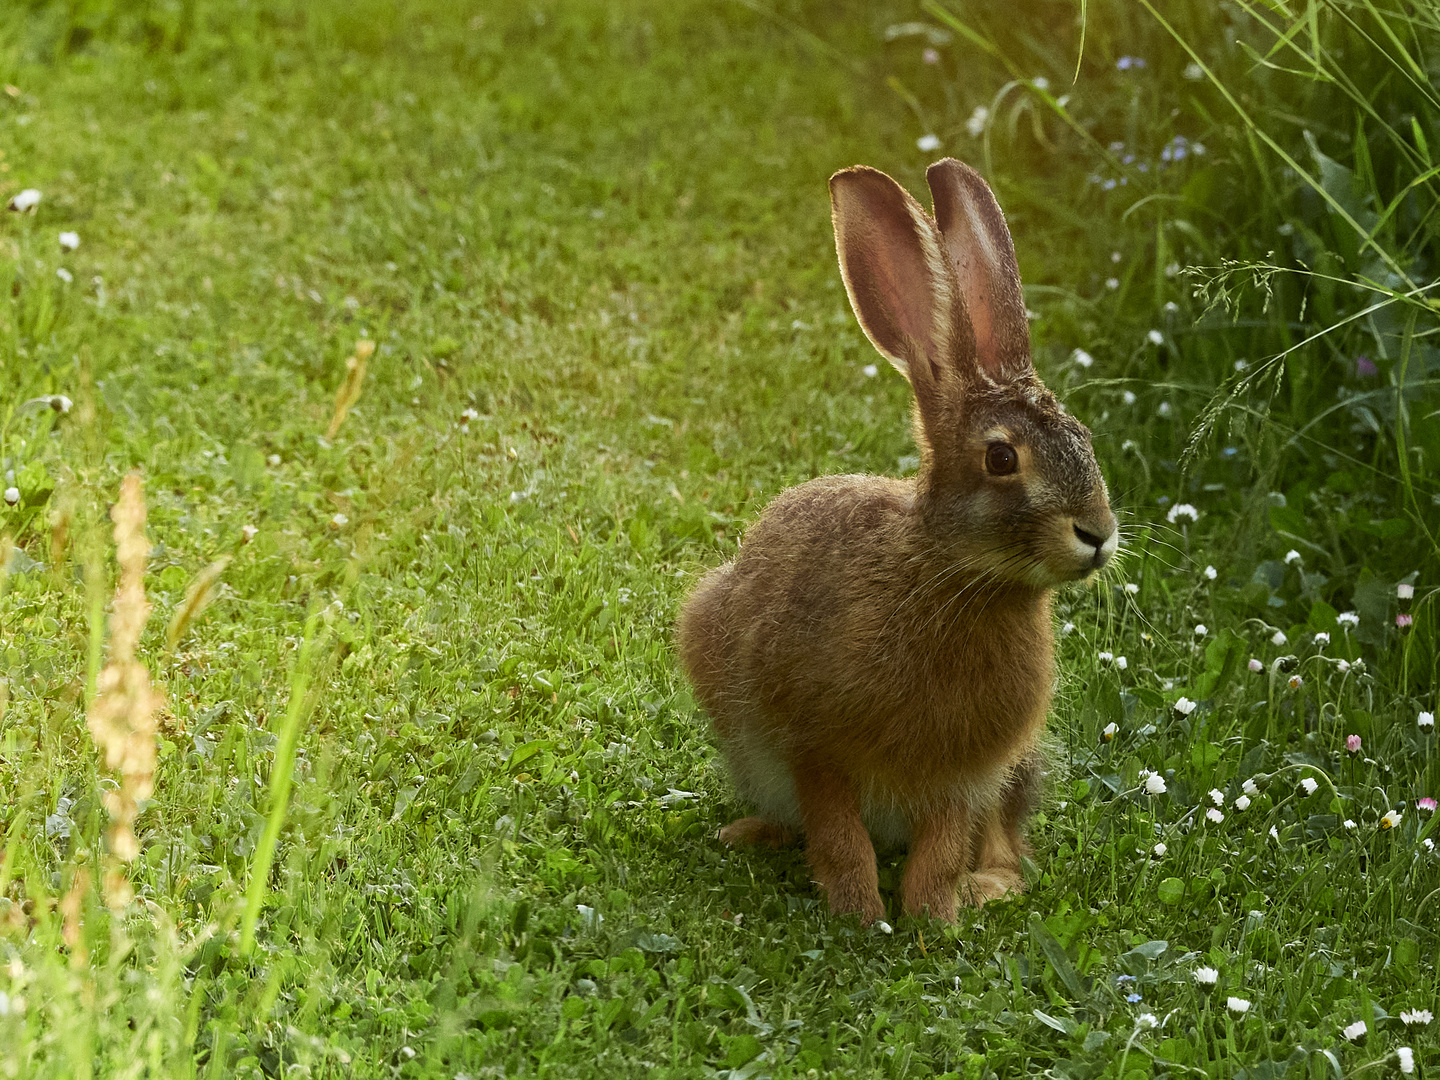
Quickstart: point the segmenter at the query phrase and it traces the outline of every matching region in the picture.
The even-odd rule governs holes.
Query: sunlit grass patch
[[[1078,82],[1079,8],[785,5],[114,3],[0,13],[0,204],[39,191],[0,215],[0,527],[11,542],[0,561],[0,1075],[947,1075],[1384,1075],[1437,1069],[1436,662],[1434,247],[1434,28],[1426,10],[1320,4],[1289,18],[1268,7],[1133,8],[1090,2]],[[1094,434],[1128,547],[1104,580],[1060,597],[1055,759],[1023,896],[968,913],[957,928],[888,917],[891,934],[828,918],[799,851],[736,855],[712,838],[738,811],[673,661],[669,627],[696,573],[728,557],[765,501],[821,472],[913,472],[907,392],[854,328],[834,263],[824,182],[833,169],[866,161],[921,189],[922,166],[946,152],[984,169],[1016,233],[1040,367]],[[116,605],[112,505],[132,470],[145,482],[144,596],[153,609],[134,650],[158,690],[153,791],[135,800],[129,903],[106,904],[118,775],[103,765],[88,729]]]

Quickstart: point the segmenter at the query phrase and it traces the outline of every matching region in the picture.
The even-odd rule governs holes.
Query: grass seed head
[[[228,555],[211,563],[194,578],[188,587],[183,601],[177,608],[167,629],[167,646],[173,650],[190,624],[213,600],[219,586],[221,576],[231,560]]]
[[[89,708],[88,727],[105,760],[105,767],[120,774],[120,788],[106,791],[102,799],[114,823],[110,836],[111,851],[123,862],[133,861],[140,852],[133,828],[140,802],[152,796],[156,757],[156,714],[163,704],[163,695],[152,688],[146,668],[134,658],[150,607],[144,591],[144,572],[150,546],[144,532],[146,512],[140,475],[131,472],[122,483],[120,496],[111,513],[121,576],[111,614],[109,662],[98,675],[96,695]],[[129,889],[109,880],[114,874],[107,875],[106,893],[112,907],[124,905],[120,898],[130,896]]]
[[[367,339],[361,339],[356,342],[353,355],[346,362],[346,376],[336,393],[334,412],[327,433],[327,439],[333,439],[338,433],[350,409],[360,397],[369,360],[375,349],[375,343]]]

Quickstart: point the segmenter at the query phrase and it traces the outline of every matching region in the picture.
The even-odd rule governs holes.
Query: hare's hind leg
[[[1001,803],[977,828],[973,841],[972,872],[966,884],[969,902],[977,906],[1006,894],[1023,892],[1025,887],[1021,871],[1021,858],[1030,850],[1023,833],[1024,823],[1038,800],[1044,765],[1043,758],[1036,749],[1018,765],[1005,790]]]
[[[966,903],[977,906],[1006,895],[1024,892],[1024,881],[1020,871],[1021,842],[1017,831],[1009,827],[1000,813],[996,812],[977,825],[972,841],[976,854],[972,862],[973,869],[964,881],[961,891]]]
[[[735,821],[719,830],[718,839],[728,846],[760,846],[776,848],[787,847],[796,841],[795,831],[788,827],[768,820],[761,816],[749,816]]]

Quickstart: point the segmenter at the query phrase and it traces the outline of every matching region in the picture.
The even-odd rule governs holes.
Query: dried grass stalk
[[[62,575],[64,563],[69,549],[71,528],[73,523],[73,501],[67,490],[56,502],[51,518],[50,555],[52,572],[58,577]]]
[[[77,970],[83,969],[88,962],[87,951],[84,947],[82,917],[84,898],[90,888],[91,880],[89,870],[82,866],[76,870],[71,886],[59,903],[59,909],[62,916],[62,938],[70,954],[71,966]]]
[[[347,374],[336,394],[334,413],[327,432],[327,438],[332,439],[336,436],[350,409],[360,397],[369,359],[375,351],[375,343],[367,339],[361,339],[356,342],[353,355],[346,362]]]
[[[230,555],[213,562],[199,573],[188,586],[184,600],[174,613],[167,631],[167,645],[173,650],[193,619],[201,613],[213,599],[218,589],[220,577],[231,561]]]
[[[114,823],[110,836],[111,851],[122,861],[131,862],[140,852],[133,828],[140,802],[152,796],[156,757],[156,714],[165,701],[162,695],[151,687],[147,669],[134,658],[151,607],[145,596],[143,580],[150,545],[144,534],[146,512],[140,476],[132,472],[123,480],[119,499],[111,511],[121,576],[110,618],[109,662],[98,675],[96,695],[89,709],[88,728],[105,758],[106,767],[120,774],[119,790],[106,790],[103,801]],[[119,888],[112,890],[107,879],[107,895],[119,899]]]

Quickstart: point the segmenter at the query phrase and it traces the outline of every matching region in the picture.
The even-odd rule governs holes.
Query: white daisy
[[[33,211],[42,199],[42,194],[38,189],[29,188],[19,192],[9,201],[8,208],[13,211],[22,212]]]

